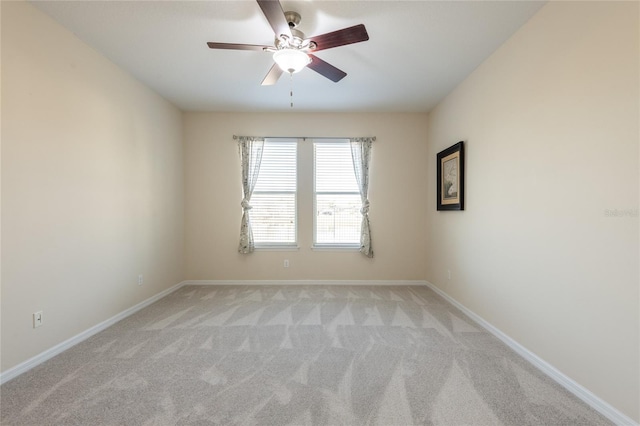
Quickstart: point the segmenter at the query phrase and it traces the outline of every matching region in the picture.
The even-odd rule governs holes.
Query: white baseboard
[[[614,423],[621,426],[639,426],[636,422],[618,410],[566,375],[507,335],[430,282],[425,281],[426,285],[435,292],[464,313],[479,325],[484,328],[544,373],[584,402]]]
[[[428,283],[423,280],[188,280],[183,282],[183,285],[272,285],[335,285],[344,286],[348,285],[357,286],[361,285],[378,286],[424,286]]]
[[[85,340],[103,330],[140,310],[182,287],[185,282],[181,282],[137,304],[102,322],[31,358],[16,366],[11,368],[0,374],[0,385],[20,375]]]

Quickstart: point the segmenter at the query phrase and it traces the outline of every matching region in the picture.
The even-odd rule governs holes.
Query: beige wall
[[[4,371],[99,323],[182,280],[183,205],[182,120],[180,111],[145,87],[26,2],[2,2],[2,364]],[[32,312],[44,310],[44,326],[32,329]],[[138,273],[144,274],[144,285],[137,286]]]
[[[435,185],[429,185],[428,280],[635,421],[639,421],[639,277],[638,273],[639,107],[639,6],[637,2],[552,2],[546,6],[449,96],[428,116],[429,156],[462,139],[467,143],[467,200],[465,212],[435,212]],[[606,210],[618,210],[623,216],[607,217]],[[430,161],[429,179],[435,180],[435,165]],[[446,269],[452,270],[452,280],[447,280]]]
[[[224,280],[292,279],[363,280],[429,280],[582,385],[638,421],[638,299],[638,115],[638,3],[550,3],[477,70],[428,116],[424,114],[188,113],[182,114],[27,3],[2,2],[2,198],[2,372],[185,279]],[[299,251],[260,251],[246,257],[237,253],[241,193],[238,154],[232,134],[287,136],[375,136],[370,194],[372,230],[376,258],[368,259],[356,252],[311,251],[312,200],[308,192],[300,191]],[[467,208],[465,212],[435,212],[434,154],[459,140],[467,141]],[[300,168],[299,187],[311,188],[312,169]],[[46,325],[33,330],[30,314],[43,309]],[[309,142],[301,142],[301,160],[310,160]],[[137,274],[145,274],[144,286],[136,286]],[[622,216],[606,216],[606,210],[621,212]],[[290,259],[290,268],[283,268],[282,259]]]
[[[427,177],[425,165],[426,149],[426,114],[317,114],[295,113],[270,114],[246,113],[185,113],[186,202],[186,279],[223,280],[317,279],[330,280],[423,280],[425,275],[426,244],[424,238],[426,230],[426,202],[424,190]],[[370,193],[371,206],[370,215],[375,258],[370,260],[356,251],[346,252],[312,251],[312,199],[309,192],[312,186],[312,154],[310,141],[300,143],[298,230],[300,249],[292,252],[258,251],[250,255],[242,255],[237,252],[241,214],[240,203],[242,196],[237,145],[231,137],[235,135],[294,136],[376,136],[372,154]],[[290,259],[290,268],[283,268],[283,259]]]

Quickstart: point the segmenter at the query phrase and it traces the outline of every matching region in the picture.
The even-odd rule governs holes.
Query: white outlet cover
[[[36,328],[42,326],[43,322],[43,313],[42,311],[38,311],[38,312],[33,313],[33,328]]]

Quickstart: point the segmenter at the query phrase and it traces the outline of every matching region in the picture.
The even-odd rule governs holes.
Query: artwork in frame
[[[442,151],[437,154],[437,210],[464,210],[464,143],[461,141]]]

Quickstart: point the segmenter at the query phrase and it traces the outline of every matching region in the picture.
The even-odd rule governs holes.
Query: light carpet
[[[409,425],[607,425],[611,423],[565,390],[428,288],[416,286],[186,286],[0,387],[0,419],[3,425]]]

